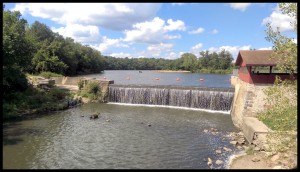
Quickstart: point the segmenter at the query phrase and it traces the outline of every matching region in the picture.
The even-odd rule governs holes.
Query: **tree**
[[[291,38],[284,35],[280,32],[278,27],[275,31],[274,31],[270,24],[268,22],[266,31],[267,35],[266,40],[267,40],[273,43],[273,47],[274,53],[272,57],[273,59],[277,59],[281,62],[278,66],[280,70],[285,71],[289,71],[291,75],[297,71],[297,43],[294,42],[294,38]],[[297,4],[295,3],[281,3],[280,2],[279,7],[283,14],[286,14],[291,17],[295,20],[291,23],[290,23],[293,28],[295,33],[297,33]]]
[[[197,68],[198,64],[197,66],[197,58],[194,54],[190,53],[185,53],[181,55],[182,62],[182,66],[184,70],[188,70],[192,72],[195,72]]]
[[[17,11],[13,12],[9,11],[3,11],[3,90],[5,94],[15,91],[23,90],[27,88],[27,81],[25,76],[23,73],[27,68],[30,63],[31,59],[31,51],[32,46],[28,40],[25,34],[25,30],[27,23],[26,19],[21,19],[21,13]]]

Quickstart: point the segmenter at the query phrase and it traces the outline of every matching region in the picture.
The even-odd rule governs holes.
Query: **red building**
[[[279,64],[274,59],[270,59],[270,57],[273,52],[273,50],[240,50],[237,59],[235,63],[236,66],[239,66],[238,74],[239,78],[240,79],[248,83],[253,84],[273,84],[275,80],[275,75],[279,76],[282,80],[289,79],[290,79],[290,75],[289,75],[288,71],[285,73],[279,72],[275,65]],[[297,79],[297,74],[295,74],[295,78]]]

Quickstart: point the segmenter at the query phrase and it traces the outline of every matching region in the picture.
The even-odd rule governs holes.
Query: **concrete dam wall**
[[[211,110],[224,111],[230,111],[234,95],[234,89],[223,88],[207,88],[185,87],[161,86],[148,86],[126,85],[109,85],[109,102],[136,104],[157,105],[174,106],[203,109]]]

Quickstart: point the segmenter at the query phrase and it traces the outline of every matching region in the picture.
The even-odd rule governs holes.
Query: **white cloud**
[[[147,47],[147,51],[146,54],[148,54],[152,57],[160,57],[162,53],[170,52],[172,50],[173,46],[173,44],[169,44],[159,43],[161,44],[157,44],[151,45]]]
[[[121,52],[119,53],[113,53],[108,56],[110,56],[120,58],[126,58],[124,57],[132,58],[132,56],[128,53]]]
[[[262,47],[264,48],[260,48],[257,50],[272,50],[272,47]]]
[[[222,46],[217,48],[213,47],[211,47],[208,49],[210,53],[213,52],[218,52],[216,53],[220,52],[224,49],[226,51],[230,52],[232,56],[234,59],[235,60],[238,54],[239,50],[250,50],[251,45],[246,45],[244,46]]]
[[[284,31],[292,31],[293,29],[293,28],[290,23],[295,21],[294,20],[292,17],[291,17],[285,14],[281,14],[283,13],[281,12],[279,6],[276,7],[276,8],[269,17],[263,19],[262,24],[263,25],[267,25],[265,24],[270,23],[271,26],[273,30],[276,30],[278,26],[279,27],[279,31],[283,32]]]
[[[199,53],[200,52],[202,47],[203,47],[203,44],[201,43],[199,43],[197,44],[191,48],[191,53],[195,54],[197,57]]]
[[[169,25],[164,26],[164,29],[168,31],[172,31],[177,30],[185,31],[186,27],[185,29],[185,25],[184,22],[180,20],[174,21],[172,19],[168,19],[167,22]]]
[[[197,29],[189,32],[189,34],[198,34],[204,32],[205,29],[201,27],[200,27]]]
[[[234,9],[241,10],[239,11],[244,11],[252,4],[250,3],[229,3],[230,7]]]
[[[91,43],[100,41],[101,39],[98,27],[89,25],[84,26],[79,24],[70,24],[65,27],[55,28],[51,28],[53,32],[57,32],[65,37],[71,37],[76,41],[82,43]]]
[[[211,33],[213,34],[217,34],[219,31],[217,29],[213,29]]]
[[[121,38],[117,39],[113,39],[107,38],[105,35],[102,40],[102,44],[101,42],[98,46],[93,46],[93,48],[95,48],[101,52],[101,53],[106,52],[109,48],[116,47],[128,47],[128,45],[122,42],[124,41]]]
[[[36,17],[46,18],[59,23],[63,25],[75,24],[86,25],[90,25],[104,27],[109,29],[118,30],[130,29],[133,24],[147,20],[152,18],[155,16],[161,5],[162,4],[156,3],[17,3],[13,10],[19,10],[23,14],[29,14]]]
[[[169,19],[168,22],[169,25],[166,25],[164,20],[160,19],[159,17],[155,17],[152,21],[148,21],[140,23],[133,25],[134,30],[127,30],[124,32],[126,36],[124,40],[130,42],[136,42],[153,44],[157,44],[165,41],[171,39],[177,39],[181,37],[182,36],[174,35],[168,35],[167,32],[172,30],[184,30],[185,28],[184,24],[183,22],[179,20],[175,21]]]

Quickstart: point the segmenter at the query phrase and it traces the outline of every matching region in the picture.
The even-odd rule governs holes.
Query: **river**
[[[94,103],[89,103],[78,107],[59,112],[52,112],[46,115],[40,117],[17,122],[12,122],[3,124],[3,168],[6,169],[208,169],[207,162],[209,156],[213,161],[220,159],[226,163],[219,165],[214,164],[213,168],[219,169],[225,168],[228,157],[234,153],[234,151],[225,153],[220,155],[214,151],[223,147],[235,149],[229,142],[229,138],[225,137],[229,132],[238,131],[233,125],[229,113],[210,112],[177,108],[154,106],[145,106],[141,105],[137,106],[111,103],[106,104]],[[203,132],[205,129],[216,128],[220,133],[215,135]],[[94,113],[100,114],[100,118],[93,120],[88,117]],[[167,73],[171,75],[169,78],[177,77],[183,78],[184,73],[179,74]],[[188,78],[199,78],[200,74],[190,74]],[[219,76],[223,81],[227,79],[227,75]],[[114,77],[110,76],[105,73],[107,78],[117,79]],[[149,73],[144,71],[136,75]],[[156,77],[163,78],[165,74]],[[209,81],[209,78],[205,77],[205,81]],[[104,77],[102,73],[100,77]]]

